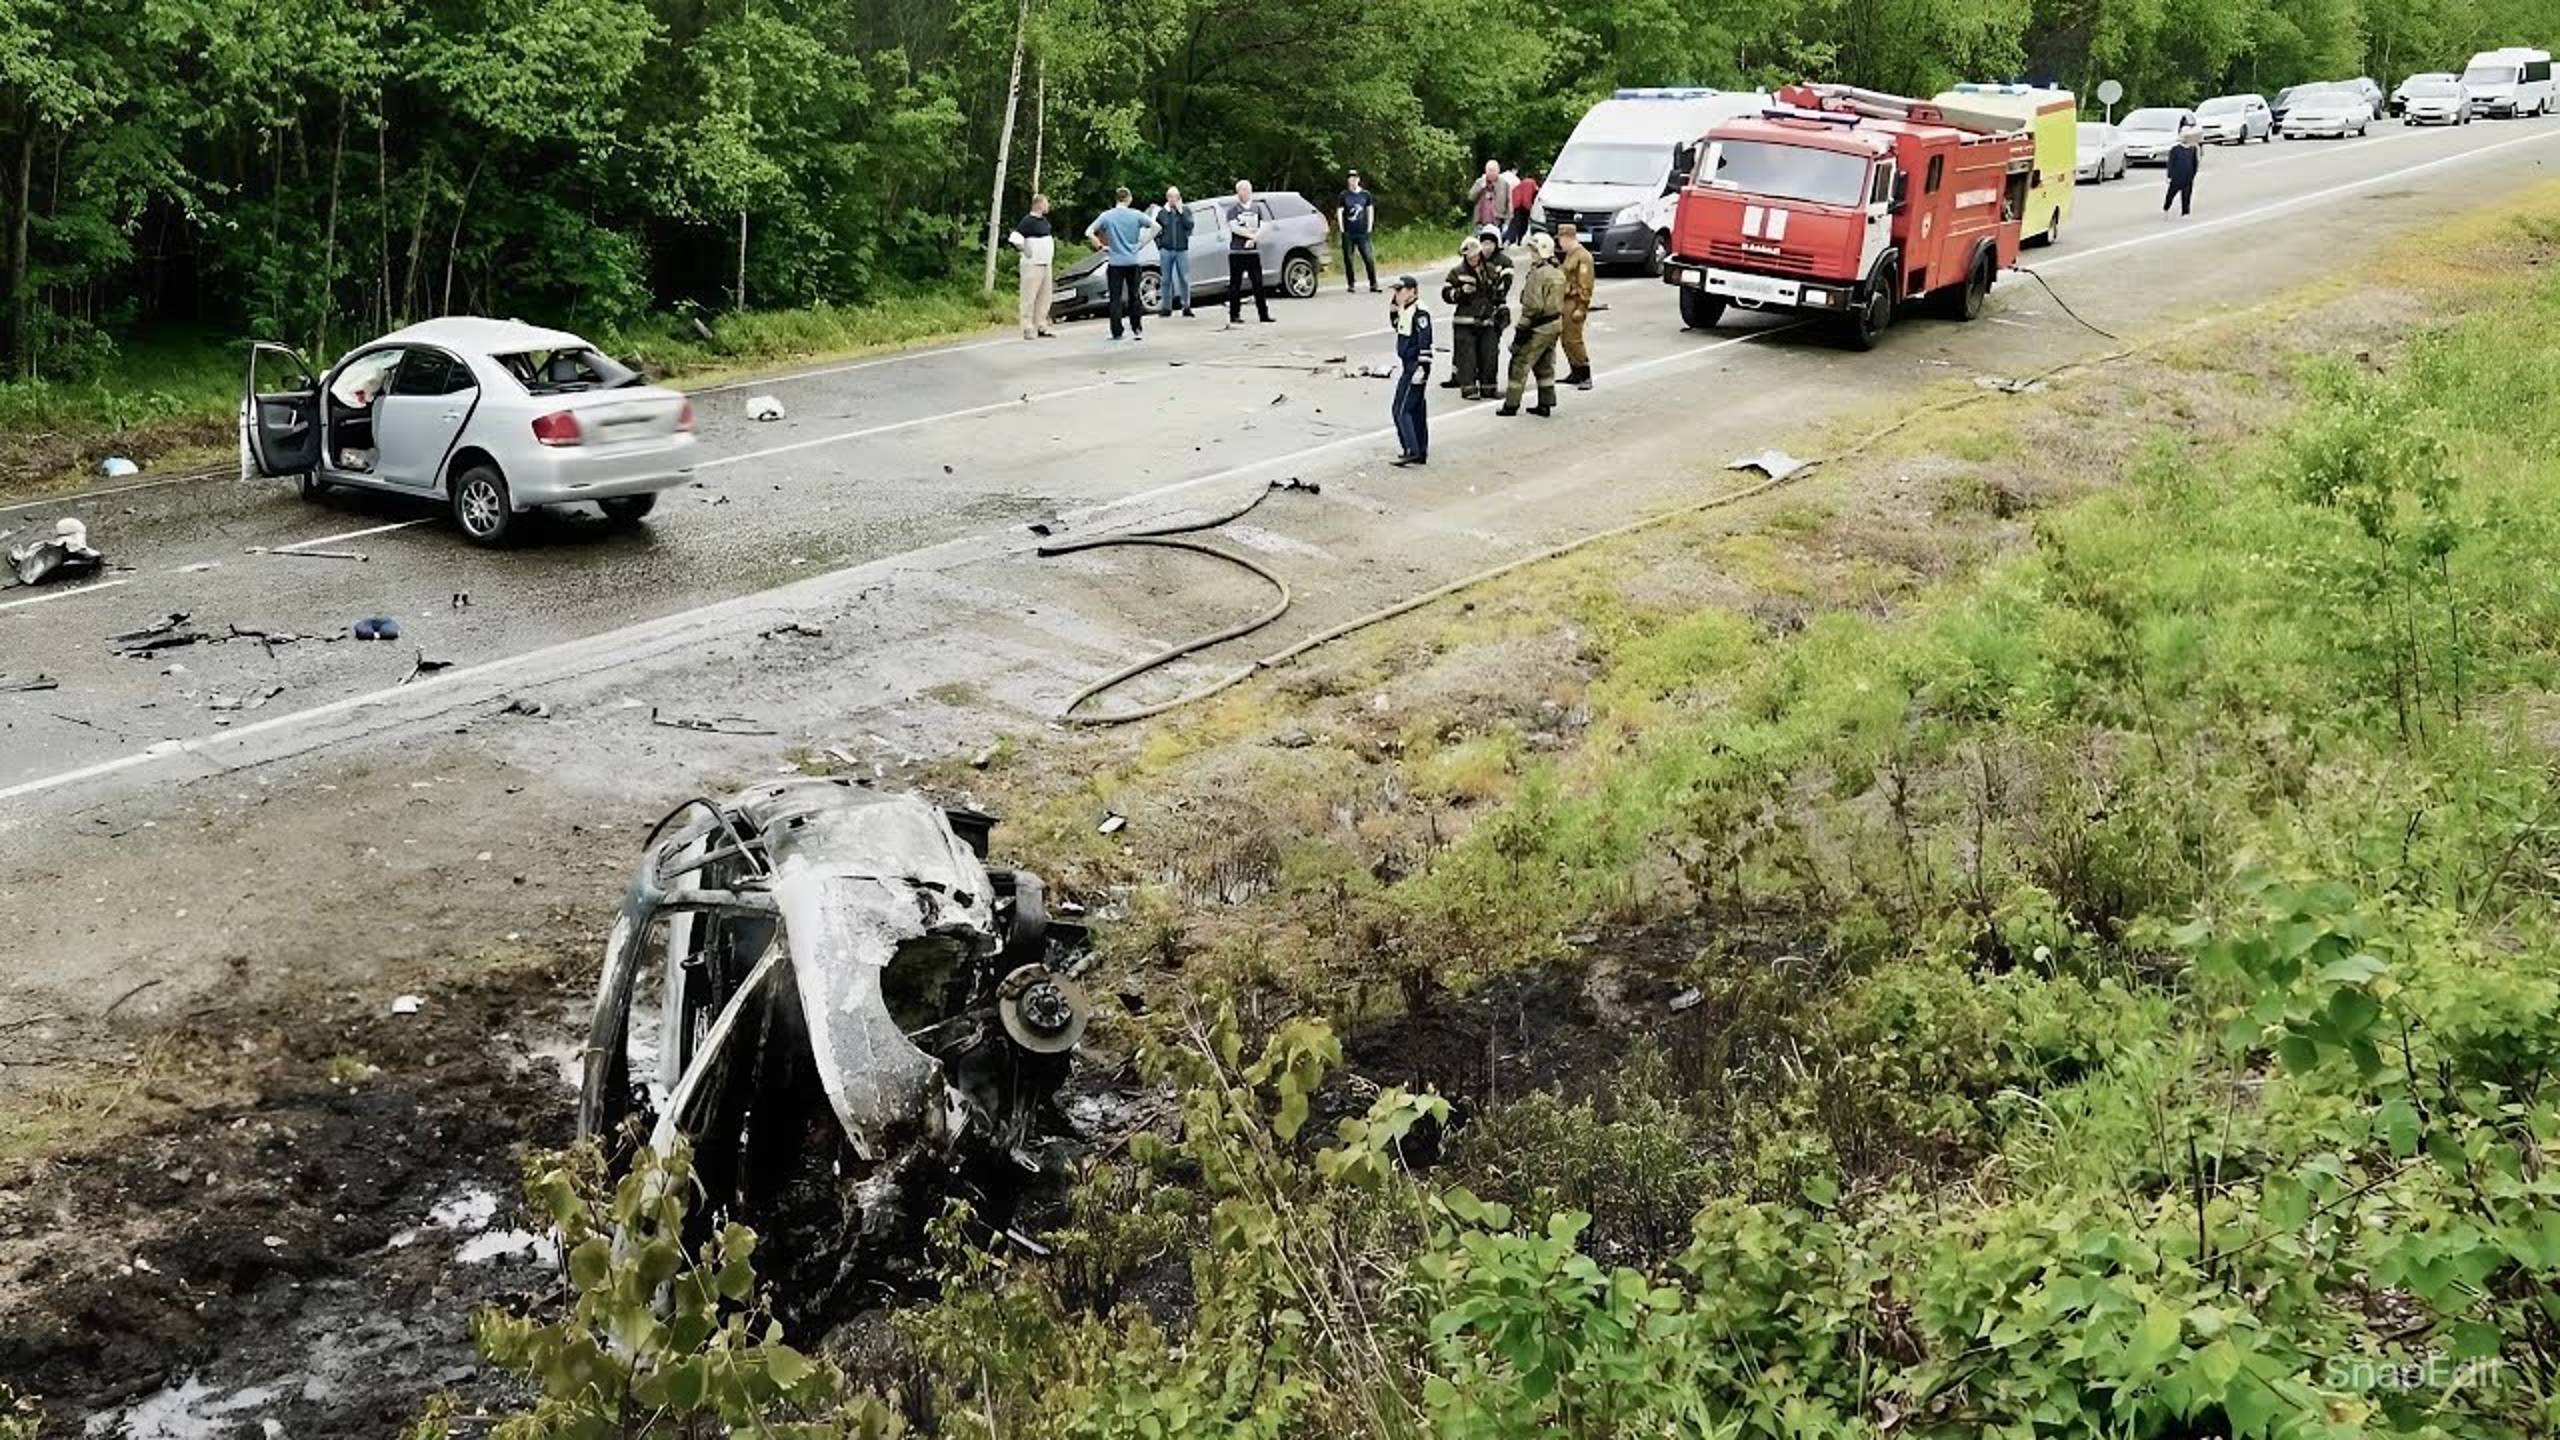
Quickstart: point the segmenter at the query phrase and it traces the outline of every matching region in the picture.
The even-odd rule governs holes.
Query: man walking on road
[[[1054,227],[1048,216],[1050,201],[1046,195],[1033,195],[1029,212],[1017,222],[1007,240],[1020,253],[1019,321],[1023,338],[1052,337],[1055,332],[1049,328],[1054,296]]]
[[[1479,228],[1494,227],[1498,235],[1510,220],[1510,187],[1503,178],[1499,161],[1487,160],[1481,175],[1469,192],[1474,224]]]
[[[1509,226],[1505,234],[1506,243],[1518,244],[1524,236],[1530,224],[1540,187],[1533,174],[1524,169],[1510,191],[1510,213]]]
[[[1130,339],[1143,341],[1140,251],[1157,226],[1131,204],[1131,192],[1124,186],[1115,191],[1116,206],[1096,218],[1085,235],[1094,248],[1107,249],[1107,298],[1112,342],[1122,339],[1124,316]]]
[[[1169,317],[1178,305],[1186,319],[1193,317],[1193,297],[1188,255],[1196,223],[1178,188],[1168,188],[1156,221],[1160,279],[1159,316]]]
[[[1239,180],[1236,186],[1233,207],[1227,222],[1229,257],[1228,322],[1231,327],[1241,323],[1241,303],[1249,293],[1261,324],[1272,320],[1263,291],[1264,281],[1259,241],[1262,218],[1253,196],[1251,183]]]
[[[1580,241],[1577,226],[1569,221],[1558,225],[1554,236],[1559,256],[1559,269],[1564,285],[1560,338],[1569,369],[1564,380],[1581,390],[1591,390],[1593,383],[1585,338],[1585,327],[1596,289],[1596,271],[1592,254]]]
[[[1555,406],[1554,355],[1560,327],[1566,285],[1556,262],[1554,240],[1543,233],[1527,238],[1532,261],[1527,278],[1522,282],[1518,329],[1514,331],[1507,390],[1499,416],[1518,415],[1528,380],[1534,372],[1538,385],[1538,403],[1528,412],[1542,417],[1551,415]]]
[[[1369,288],[1372,294],[1379,292],[1371,237],[1376,215],[1374,196],[1365,190],[1359,171],[1351,170],[1346,177],[1346,188],[1339,200],[1335,218],[1341,241],[1347,290],[1356,292],[1352,263],[1355,253],[1364,262]]]
[[[1426,464],[1428,447],[1427,390],[1433,355],[1433,333],[1430,313],[1420,307],[1418,282],[1409,274],[1397,279],[1391,297],[1391,325],[1395,333],[1398,368],[1389,410],[1402,448],[1394,466]]]
[[[2182,216],[2191,213],[2192,194],[2201,159],[2201,138],[2198,130],[2190,129],[2182,132],[2166,158],[2167,186],[2162,206],[2164,214],[2174,202]]]

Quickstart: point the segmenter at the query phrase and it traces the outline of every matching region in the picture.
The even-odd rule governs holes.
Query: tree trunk
[[[1020,0],[1016,34],[1002,128],[1000,132],[986,240],[983,288],[990,293],[995,289],[998,240],[1002,233],[1002,217],[1010,144],[1017,116],[1031,0]]]
[[[324,356],[329,353],[328,335],[330,318],[334,305],[334,248],[338,223],[346,125],[346,101],[342,94],[339,103],[339,113],[330,172],[329,193],[324,222],[324,247],[319,276],[320,293],[315,352]]]
[[[375,118],[377,144],[380,316],[384,333],[396,328],[393,317],[395,306],[391,288],[392,262],[387,147],[387,115],[378,112]],[[376,102],[380,109],[381,96],[377,93]]]
[[[405,274],[399,293],[398,319],[407,319],[419,312],[411,306],[417,303],[420,266],[423,258],[423,231],[432,196],[434,163],[437,152],[432,146],[425,149],[419,178],[419,196],[408,244]]]
[[[1041,193],[1045,139],[1045,61],[1035,58],[1035,132],[1034,153],[1029,181],[1029,191],[1034,194]]]
[[[450,314],[458,244],[469,202],[486,157],[485,149],[474,166],[459,200],[449,238],[442,296],[438,314]]]
[[[736,310],[742,313],[747,309],[747,267],[749,232],[749,213],[743,208],[739,211],[738,220],[737,266],[735,294]]]
[[[32,377],[36,370],[27,286],[30,267],[30,218],[32,170],[36,139],[33,120],[21,134],[13,201],[7,292],[9,311],[9,358],[20,373]]]

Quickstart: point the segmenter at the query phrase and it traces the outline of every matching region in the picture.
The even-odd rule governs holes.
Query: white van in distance
[[[2539,116],[2552,112],[2555,98],[2551,55],[2544,50],[2511,47],[2473,55],[2461,78],[2476,113],[2504,117]]]
[[[1543,180],[1531,217],[1531,228],[1550,235],[1559,223],[1572,222],[1599,265],[1635,265],[1657,274],[1665,257],[1678,194],[1688,182],[1701,137],[1726,120],[1757,114],[1772,102],[1765,92],[1725,92],[1709,88],[1622,88],[1584,115]]]

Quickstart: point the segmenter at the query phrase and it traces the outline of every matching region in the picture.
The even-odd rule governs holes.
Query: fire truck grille
[[[1749,268],[1811,274],[1815,267],[1812,257],[1808,254],[1779,249],[1774,253],[1750,249],[1733,242],[1716,241],[1710,243],[1708,257],[1711,262]]]

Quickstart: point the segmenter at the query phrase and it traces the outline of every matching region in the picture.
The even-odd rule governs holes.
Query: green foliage
[[[20,1395],[5,1385],[0,1385],[0,1440],[38,1440],[41,1427],[40,1407],[34,1397]]]
[[[871,1395],[851,1393],[833,1367],[793,1349],[762,1310],[752,1258],[756,1236],[732,1222],[687,1250],[686,1221],[693,1184],[689,1154],[643,1154],[627,1175],[607,1188],[593,1148],[533,1162],[524,1181],[528,1206],[551,1224],[564,1254],[569,1293],[564,1311],[547,1321],[490,1308],[473,1317],[473,1338],[490,1362],[537,1385],[542,1396],[528,1411],[502,1420],[493,1433],[509,1440],[704,1433],[707,1427],[803,1440],[872,1440],[904,1433],[898,1412]]]

